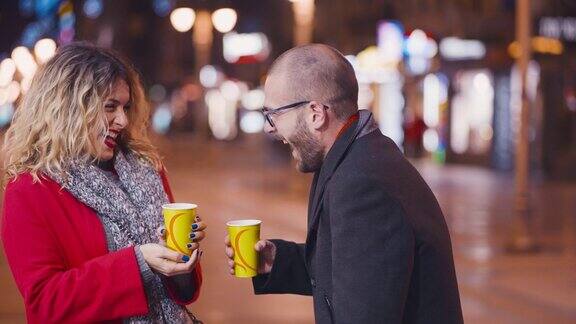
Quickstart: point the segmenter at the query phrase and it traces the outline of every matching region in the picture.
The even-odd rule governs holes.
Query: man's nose
[[[267,121],[266,120],[264,130],[267,134],[271,134],[272,135],[275,131],[275,127],[274,127]]]

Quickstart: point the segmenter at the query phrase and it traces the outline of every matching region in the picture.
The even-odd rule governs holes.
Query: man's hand
[[[259,261],[258,274],[266,274],[270,273],[275,260],[276,252],[276,246],[271,241],[265,240],[260,240],[254,247],[259,255]],[[228,234],[225,238],[225,252],[228,259],[229,272],[231,275],[235,275],[234,268],[234,251],[231,245],[230,240]]]

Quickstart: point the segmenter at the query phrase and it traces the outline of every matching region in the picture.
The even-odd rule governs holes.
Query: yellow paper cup
[[[192,231],[191,226],[195,221],[197,205],[188,203],[170,203],[162,206],[162,210],[164,218],[164,222],[166,231],[166,243],[168,248],[186,255],[191,255],[191,251],[187,247],[187,245],[191,240],[189,236]]]
[[[258,254],[254,247],[259,240],[260,236],[260,232],[261,220],[237,220],[228,222],[227,226],[231,244],[234,251],[234,269],[236,277],[245,278],[253,277],[257,275],[258,263]]]

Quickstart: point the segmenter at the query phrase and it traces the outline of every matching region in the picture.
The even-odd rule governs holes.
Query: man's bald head
[[[343,120],[357,112],[358,85],[353,67],[340,52],[330,46],[319,44],[311,44],[293,48],[285,52],[275,60],[268,76],[276,82],[281,82],[284,89],[284,95],[292,101],[309,100],[315,100],[329,104],[338,119]]]

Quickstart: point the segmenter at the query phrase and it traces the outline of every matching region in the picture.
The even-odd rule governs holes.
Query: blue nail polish
[[[189,238],[190,236],[190,239],[194,239],[196,236],[196,234],[192,234],[194,233],[190,234]]]
[[[194,230],[198,229],[198,225],[197,224],[193,224],[192,227],[193,231]]]
[[[184,262],[188,262],[190,259],[190,257],[186,255],[184,255],[183,257],[182,255],[182,259]]]
[[[190,243],[188,243],[187,246],[188,249],[191,249],[192,248],[192,244]]]

